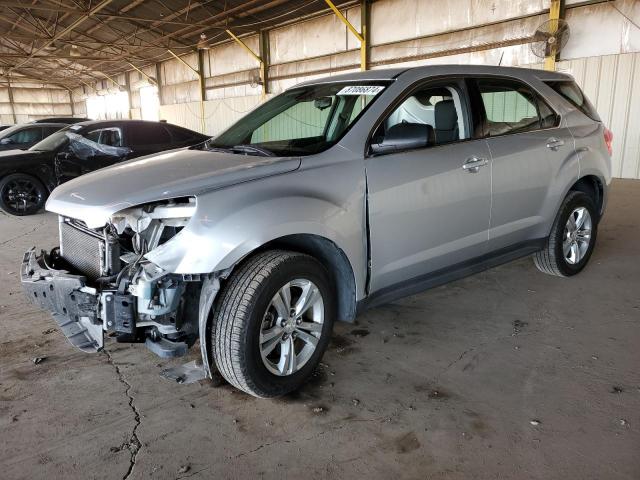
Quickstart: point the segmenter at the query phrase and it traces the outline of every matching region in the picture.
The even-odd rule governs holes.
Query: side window
[[[557,123],[558,118],[551,108],[539,99],[530,88],[520,82],[498,79],[479,79],[477,83],[486,115],[486,133],[490,136],[518,133],[552,127]]]
[[[122,146],[122,134],[120,128],[114,127],[109,127],[90,131],[83,135],[87,139],[99,144],[111,146]]]
[[[551,88],[577,108],[590,118],[597,121],[601,121],[599,115],[594,107],[575,82],[570,80],[564,81],[554,81],[546,82]]]
[[[23,129],[19,131],[8,137],[13,143],[18,144],[24,144],[37,142],[42,139],[42,130],[39,126],[34,128],[29,128]]]
[[[130,125],[128,128],[128,142],[129,146],[152,145],[167,144],[171,144],[171,137],[166,128],[162,125],[150,123],[148,124],[142,123],[140,124]]]
[[[400,147],[393,150],[425,147],[450,143],[470,138],[468,128],[469,124],[462,94],[456,84],[433,87],[429,87],[415,91],[398,106],[384,121],[378,128],[372,138],[372,143]]]

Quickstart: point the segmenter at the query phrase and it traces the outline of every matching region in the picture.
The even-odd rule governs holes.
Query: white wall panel
[[[604,124],[614,133],[612,165],[614,177],[640,179],[640,53],[623,54],[570,60],[559,62],[558,70],[571,74],[595,106]]]
[[[240,45],[235,41],[211,48],[206,54],[204,65],[205,76],[222,75],[249,69],[259,69],[259,62],[253,57]],[[241,39],[254,53],[259,54],[259,39],[258,35],[248,36]]]
[[[284,63],[311,57],[336,53],[346,50],[348,35],[352,35],[341,21],[334,15],[328,15],[270,31],[269,36],[271,60],[272,64]]]
[[[261,103],[261,96],[252,96],[218,99],[205,102],[205,130],[208,135],[217,135],[236,121],[252,110]],[[180,104],[160,106],[160,119],[178,125],[200,132],[201,130],[201,119],[200,102],[189,102]]]
[[[440,0],[436,2],[423,0],[388,0],[373,3],[371,9],[371,26],[370,33],[372,45],[383,44],[423,36],[433,35],[507,20],[537,13],[549,7],[549,0],[513,0],[509,1],[481,0]]]
[[[562,52],[562,59],[580,58],[610,54],[632,52],[640,50],[640,30],[629,19],[640,25],[640,3],[636,0],[619,0],[615,2],[610,2],[576,8],[567,10],[566,19],[570,27],[570,38]]]

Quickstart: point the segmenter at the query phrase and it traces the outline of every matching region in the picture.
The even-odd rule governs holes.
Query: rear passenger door
[[[155,153],[172,148],[172,138],[165,126],[159,123],[150,123],[131,123],[126,125],[127,133],[126,137],[127,141],[127,146],[133,150],[131,158]]]
[[[568,129],[560,126],[560,117],[530,86],[518,80],[499,78],[481,78],[470,81],[470,88],[484,114],[483,130],[492,156],[492,202],[489,235],[489,250],[494,251],[515,246],[522,246],[523,242],[536,241],[548,236],[550,210],[555,209],[555,199],[553,189],[554,181],[567,162],[574,156],[574,141]]]

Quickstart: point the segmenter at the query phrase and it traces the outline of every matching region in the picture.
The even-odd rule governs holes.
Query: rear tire
[[[315,370],[329,342],[335,315],[335,295],[328,273],[322,264],[311,256],[295,252],[272,250],[257,254],[241,264],[228,280],[216,302],[213,319],[212,336],[213,357],[220,373],[232,385],[254,396],[264,398],[281,396],[296,390],[306,382]]]
[[[566,197],[559,210],[544,249],[535,253],[533,257],[536,267],[544,273],[552,275],[565,277],[574,275],[580,272],[587,264],[595,246],[599,217],[598,212],[592,197],[582,192],[572,190]]]
[[[0,180],[0,208],[11,215],[20,216],[31,215],[36,213],[44,207],[47,197],[47,190],[40,180],[30,175],[22,173],[15,173],[6,176]]]

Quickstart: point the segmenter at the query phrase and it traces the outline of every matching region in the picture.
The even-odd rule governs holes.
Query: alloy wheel
[[[563,254],[566,262],[573,265],[579,263],[584,257],[588,250],[591,241],[592,225],[592,220],[589,211],[584,207],[577,207],[570,214],[564,229],[563,240]]]
[[[27,179],[14,179],[6,183],[1,193],[4,204],[13,211],[23,213],[35,208],[42,202],[42,195],[34,183]]]
[[[286,376],[294,374],[304,366],[313,354],[322,334],[324,319],[324,304],[321,292],[315,284],[307,279],[299,278],[291,281],[282,286],[272,299],[264,314],[259,337],[259,346],[262,360],[264,364],[271,373],[280,376]]]

